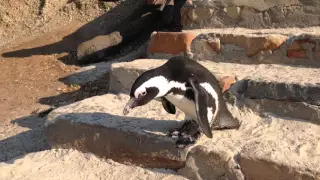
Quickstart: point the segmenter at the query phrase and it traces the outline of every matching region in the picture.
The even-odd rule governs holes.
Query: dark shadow
[[[164,144],[172,146],[173,150],[174,141],[167,136],[154,134],[159,132],[166,133],[171,128],[175,128],[181,125],[181,121],[169,120],[155,120],[147,118],[140,118],[125,116],[120,116],[107,113],[98,112],[96,113],[71,113],[62,115],[57,117],[58,119],[69,120],[75,120],[78,122],[75,126],[74,132],[70,132],[70,127],[64,126],[60,129],[56,129],[53,136],[59,136],[65,134],[65,138],[59,139],[62,141],[71,141],[75,138],[79,138],[76,131],[76,126],[81,130],[82,126],[86,124],[95,127],[96,131],[88,131],[88,133],[102,131],[106,133],[115,134],[115,136],[119,135],[121,136],[122,131],[128,131],[132,133],[153,134],[151,138],[159,139],[157,138],[164,138]],[[20,126],[30,128],[31,130],[16,135],[0,141],[0,161],[7,161],[4,163],[14,163],[15,159],[21,158],[28,153],[51,149],[49,144],[48,146],[47,138],[44,132],[44,124],[45,120],[44,118],[40,118],[35,115],[14,120],[11,122]],[[115,139],[112,138],[110,140],[112,144]],[[53,131],[48,130],[49,134]],[[62,131],[66,132],[67,134],[63,133]]]
[[[45,139],[43,126],[44,120],[44,119],[39,117],[36,115],[33,115],[21,118],[12,121],[13,124],[16,124],[22,127],[25,127],[31,129],[13,136],[7,138],[0,141],[0,162],[5,161],[7,161],[18,156],[20,156],[24,155],[28,153],[40,151],[44,150],[49,149],[49,146],[46,139]],[[13,161],[10,161],[6,163],[13,163]]]
[[[60,145],[65,148],[74,148],[84,152],[88,152],[93,153],[97,156],[111,159],[120,163],[127,163],[145,166],[151,168],[160,168],[177,169],[184,166],[186,155],[186,149],[175,147],[176,139],[166,136],[166,133],[172,128],[176,128],[181,126],[181,121],[168,119],[156,120],[143,116],[139,118],[135,117],[125,116],[111,114],[106,112],[111,110],[96,110],[101,112],[85,113],[67,113],[57,116],[57,121],[46,128],[46,134],[50,142],[54,142],[56,146]],[[138,111],[139,109],[134,110]]]
[[[143,26],[144,20],[138,21],[135,23],[131,23],[136,19],[146,12],[155,10],[156,7],[150,6],[142,5],[143,1],[138,2],[133,0],[129,0],[127,1],[123,1],[118,5],[103,15],[90,22],[86,24],[80,28],[75,32],[65,37],[60,41],[55,43],[39,47],[34,47],[34,48],[18,50],[10,52],[6,52],[1,55],[4,57],[26,57],[34,55],[45,55],[58,54],[60,53],[74,51],[80,43],[91,39],[97,36],[110,34],[112,32],[116,31],[120,31],[120,33],[125,34],[125,37],[128,42],[135,39],[139,40],[143,41],[147,40],[150,34],[146,34],[144,33],[150,31],[150,25]],[[124,43],[109,49],[105,52],[103,54],[113,55],[118,54],[122,47],[126,47],[128,45]],[[74,60],[75,52],[69,54],[71,55],[60,58],[62,61],[68,64],[75,64]],[[130,33],[130,26],[135,26],[133,25],[137,24],[141,27],[135,29],[135,31],[141,31],[140,35],[135,32]],[[154,19],[159,18],[159,13],[155,13],[154,16],[148,16],[145,18]],[[119,18],[119,14],[122,16],[128,16],[119,22],[115,21],[110,21]],[[128,9],[133,9],[134,7],[134,12],[128,12]],[[133,8],[133,4],[135,4]]]
[[[63,105],[67,105],[88,98],[99,95],[103,95],[107,93],[108,93],[109,85],[109,74],[107,73],[100,77],[96,80],[83,84],[78,90],[70,91],[72,92],[67,92],[52,96],[40,98],[39,103],[57,107]]]

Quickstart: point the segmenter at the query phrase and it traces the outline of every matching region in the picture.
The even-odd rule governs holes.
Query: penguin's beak
[[[125,106],[123,111],[123,115],[127,115],[131,109],[135,108],[137,105],[137,99],[133,97],[132,96]]]

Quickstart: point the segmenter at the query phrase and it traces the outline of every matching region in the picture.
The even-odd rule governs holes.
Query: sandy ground
[[[17,159],[4,163],[0,163],[0,179],[3,180],[41,180],[48,179],[63,180],[67,179],[82,180],[95,180],[99,179],[112,180],[127,180],[131,179],[150,180],[181,180],[186,179],[181,176],[175,175],[174,171],[159,169],[146,169],[135,166],[129,166],[118,163],[111,160],[103,160],[89,153],[84,153],[74,150],[65,150],[60,149],[56,150],[51,150],[28,154],[22,159]]]
[[[67,104],[100,94],[106,93],[106,79],[101,79],[86,85],[80,86],[76,85],[72,86],[65,85],[60,79],[70,75],[80,68],[74,65],[74,60],[68,56],[68,52],[74,49],[77,44],[94,36],[105,31],[94,31],[107,28],[120,21],[125,15],[120,9],[116,12],[104,13],[108,10],[107,5],[103,6],[96,1],[77,1],[58,0],[52,1],[52,4],[40,4],[47,1],[26,0],[20,1],[8,0],[0,1],[0,12],[6,12],[0,15],[0,54],[11,52],[5,56],[0,56],[0,153],[0,162],[6,161],[18,156],[23,156],[30,152],[38,151],[48,149],[48,145],[43,134],[43,126],[44,118],[38,117],[37,113],[47,109],[51,106],[62,105]],[[69,168],[70,172],[74,168],[86,169],[84,164],[80,164]],[[86,157],[73,152],[75,156],[71,158],[82,157],[77,162],[84,161]],[[42,157],[47,157],[46,153],[50,154],[50,158],[56,157],[54,153],[45,151]],[[90,169],[82,174],[80,173],[78,177],[87,176]],[[29,170],[27,169],[20,169],[21,176]],[[59,174],[56,172],[52,172],[48,177]],[[46,167],[50,169],[50,166],[42,161]],[[109,15],[115,18],[111,22]],[[36,162],[32,162],[27,166],[34,167],[31,164]],[[11,177],[9,173],[4,176],[5,177]],[[37,179],[30,176],[29,179]],[[103,179],[110,177],[106,175]],[[95,162],[94,157],[91,162]],[[131,9],[127,7],[124,9]]]
[[[120,5],[116,13],[109,9],[117,4],[102,4],[97,1],[70,1],[58,0],[47,5],[48,1],[44,1],[43,8],[38,1],[31,0],[17,1],[6,0],[0,2],[0,11],[6,12],[0,16],[0,36],[0,79],[0,162],[31,152],[47,149],[48,147],[43,135],[43,118],[38,117],[38,113],[53,106],[61,105],[71,103],[89,97],[106,92],[106,79],[102,79],[82,86],[76,85],[66,85],[60,80],[80,69],[75,64],[74,58],[67,54],[75,48],[77,44],[102,32],[100,31],[95,31],[95,28],[108,27],[124,18],[126,15],[123,11],[124,7],[131,4]],[[118,19],[101,23],[110,16]],[[121,11],[123,15],[117,16]],[[42,13],[38,13],[38,7]],[[20,13],[25,16],[16,15]],[[95,33],[87,33],[91,31]]]

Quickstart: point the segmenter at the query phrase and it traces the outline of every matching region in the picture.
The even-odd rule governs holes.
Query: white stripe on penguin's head
[[[178,88],[185,91],[186,89],[185,83],[181,83],[176,81],[169,81],[163,76],[157,76],[152,78],[151,78],[145,82],[135,90],[134,95],[137,98],[140,94],[145,93],[147,88],[154,87],[158,88],[159,92],[155,98],[161,97],[165,95],[169,91],[173,88]]]

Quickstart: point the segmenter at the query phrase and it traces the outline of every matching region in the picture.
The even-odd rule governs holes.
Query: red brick
[[[228,90],[232,84],[233,84],[237,81],[235,77],[233,76],[226,76],[220,79],[220,87],[222,88],[222,92],[224,92]]]
[[[182,52],[188,52],[190,51],[190,47],[192,40],[197,36],[193,33],[185,32],[159,32],[152,35],[151,36],[150,45],[149,43],[148,52],[151,53],[160,53],[176,55]]]
[[[306,39],[300,39],[293,41],[291,45],[286,49],[291,50],[299,50],[304,49],[303,46],[305,44],[313,44],[314,46],[314,48],[312,49],[314,52],[316,44],[316,42],[315,41],[308,38]]]
[[[306,50],[302,49],[297,49],[299,50],[287,50],[287,57],[292,58],[302,58],[306,57]]]
[[[300,44],[296,41],[293,41],[295,42],[291,42],[293,43],[289,45],[287,49],[290,50],[297,50],[301,49],[301,48]]]

